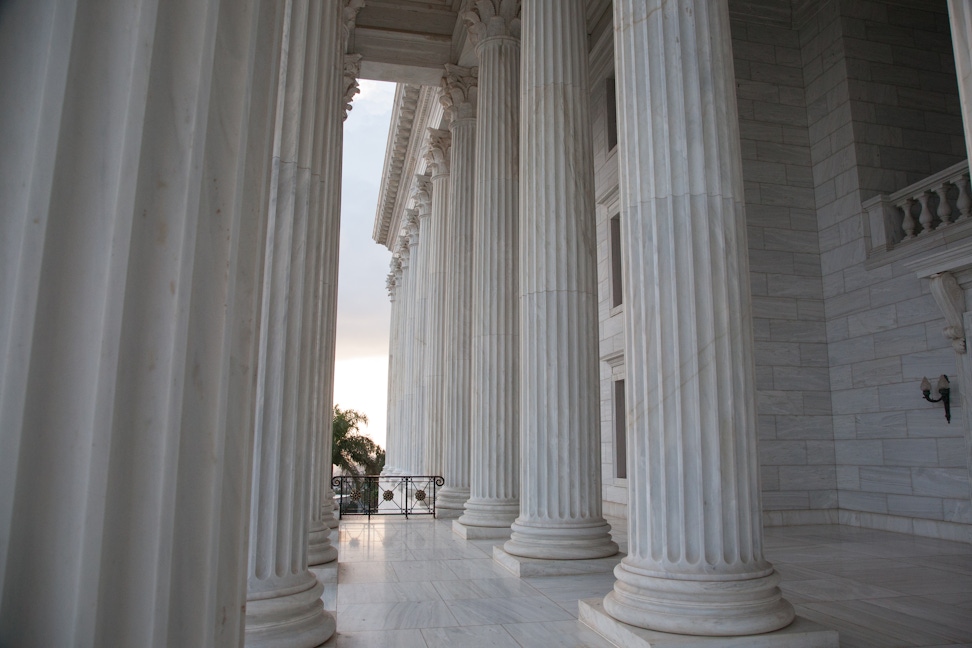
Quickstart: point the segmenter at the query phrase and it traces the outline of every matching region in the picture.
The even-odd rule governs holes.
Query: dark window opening
[[[614,78],[608,78],[606,81],[606,108],[607,130],[607,148],[609,152],[614,150],[618,143],[617,97],[616,92],[616,83]]]
[[[614,400],[615,446],[615,476],[618,478],[626,478],[626,436],[625,393],[624,386],[625,382],[623,379],[614,381]]]
[[[610,220],[610,255],[611,273],[612,307],[617,307],[623,303],[623,293],[621,251],[620,215],[615,215]]]

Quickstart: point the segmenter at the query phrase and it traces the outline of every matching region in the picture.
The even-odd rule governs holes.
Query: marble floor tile
[[[503,542],[494,540],[465,541],[451,530],[451,519],[344,521],[333,540],[339,552],[339,565],[326,574],[325,604],[336,610],[337,634],[324,646],[346,648],[372,647],[395,648],[461,647],[610,648],[610,643],[576,620],[578,598],[602,598],[615,584],[611,572],[565,576],[517,578],[491,559],[492,546]],[[766,529],[766,554],[782,576],[782,589],[800,615],[839,632],[842,648],[972,648],[972,546],[887,532],[832,525],[826,526],[777,527]],[[612,522],[614,533],[624,524]]]
[[[543,597],[509,597],[503,598],[463,600],[448,602],[450,610],[461,625],[479,625],[517,623],[539,621],[570,620],[572,616],[550,600]]]
[[[549,648],[555,646],[559,648],[613,648],[612,644],[592,630],[576,621],[562,621],[558,622],[527,623],[509,624],[504,626],[522,648]]]
[[[349,631],[415,629],[431,627],[447,627],[460,625],[444,601],[411,601],[388,603],[342,604],[339,596],[336,618],[338,631]]]
[[[432,628],[421,630],[429,648],[454,648],[458,646],[465,648],[520,648],[519,644],[502,625],[485,625],[481,626],[441,628]]]

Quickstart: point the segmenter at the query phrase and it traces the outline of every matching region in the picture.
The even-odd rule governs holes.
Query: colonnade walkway
[[[324,606],[337,614],[337,633],[324,646],[341,648],[536,647],[608,647],[612,645],[577,620],[579,599],[603,597],[614,585],[613,573],[518,579],[490,558],[495,540],[465,541],[451,531],[452,520],[353,517],[341,521],[337,543],[340,564],[314,570],[325,580]],[[801,616],[839,631],[841,648],[972,647],[972,545],[844,526],[804,526],[765,529],[766,556],[783,576],[782,590]],[[610,518],[616,542],[625,550],[624,521]]]

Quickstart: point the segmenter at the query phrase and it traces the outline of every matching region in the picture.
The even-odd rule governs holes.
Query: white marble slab
[[[619,553],[606,558],[579,560],[549,560],[519,557],[508,553],[500,546],[494,546],[493,551],[493,559],[518,577],[551,576],[557,576],[607,572],[611,572],[625,555]]]

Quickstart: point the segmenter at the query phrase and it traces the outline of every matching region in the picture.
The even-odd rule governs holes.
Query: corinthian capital
[[[359,86],[357,78],[360,71],[360,64],[362,57],[360,54],[349,54],[344,57],[344,83],[345,87],[343,116],[346,121],[348,113],[352,108],[351,102],[354,96],[360,92]]]
[[[425,158],[428,164],[432,176],[449,173],[450,167],[450,157],[451,135],[449,131],[439,129],[429,128],[429,148],[426,153]]]
[[[478,67],[468,68],[446,63],[445,70],[441,83],[442,92],[439,100],[451,121],[475,117],[478,92]]]
[[[520,34],[520,18],[521,4],[520,0],[475,0],[472,7],[462,15],[474,45],[478,44],[483,39],[499,36],[511,36],[519,38]]]
[[[431,213],[431,203],[432,189],[430,177],[428,175],[420,174],[415,176],[415,183],[412,196],[416,206],[416,213],[418,217],[426,216]]]

